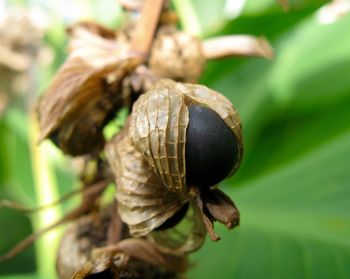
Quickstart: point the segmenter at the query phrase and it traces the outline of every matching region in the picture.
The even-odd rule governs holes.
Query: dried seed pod
[[[117,109],[128,103],[128,96],[121,95],[121,82],[128,72],[138,64],[138,59],[134,56],[126,55],[124,49],[113,40],[101,37],[89,30],[83,25],[79,25],[71,30],[70,55],[56,75],[47,93],[41,99],[38,106],[38,112],[41,134],[40,139],[51,138],[65,153],[75,156],[93,152],[101,147],[104,141],[102,133],[103,127],[110,118],[114,116]]]
[[[177,239],[172,238],[172,229],[154,232],[148,236],[161,247],[160,249],[169,253],[181,254],[195,250],[203,244],[205,226],[214,240],[218,239],[212,231],[212,221],[217,221],[227,224],[227,228],[232,228],[239,223],[239,213],[233,203],[227,202],[228,197],[217,199],[224,202],[220,206],[220,215],[215,211],[209,215],[206,208],[212,208],[206,203],[211,200],[206,196],[203,200],[198,190],[203,185],[189,184],[186,178],[188,174],[186,168],[186,148],[190,146],[186,141],[192,139],[187,137],[190,120],[189,107],[194,106],[202,106],[213,112],[228,130],[234,140],[232,146],[236,149],[232,151],[233,160],[230,160],[229,168],[225,170],[225,175],[232,174],[238,169],[242,156],[243,149],[241,133],[241,127],[238,115],[230,102],[220,94],[203,86],[190,84],[183,84],[168,80],[160,80],[153,89],[142,95],[134,104],[132,113],[128,122],[122,131],[106,145],[106,156],[116,178],[118,207],[121,218],[128,225],[133,236],[143,236],[171,221],[186,203],[191,202],[190,217],[184,217],[190,219],[192,224],[191,229],[184,234],[174,234],[184,236]],[[217,190],[206,187],[204,191],[212,192]],[[217,133],[214,126],[212,133]],[[203,186],[214,186],[208,183]],[[227,208],[228,217],[224,212]],[[220,179],[225,178],[220,174]]]
[[[174,192],[168,191],[164,191],[164,187],[157,175],[148,164],[141,153],[135,148],[130,137],[128,127],[127,127],[106,145],[106,156],[116,177],[117,191],[116,197],[118,202],[118,209],[122,220],[129,225],[130,233],[134,236],[141,236],[148,233],[162,224],[179,210],[189,199],[182,199]]]
[[[178,193],[179,195],[186,196],[190,188],[186,181],[186,134],[189,122],[189,111],[188,107],[192,105],[199,105],[207,108],[215,112],[226,124],[232,133],[236,141],[235,145],[236,149],[232,155],[236,159],[229,168],[229,173],[232,174],[238,169],[242,157],[243,149],[240,120],[238,115],[229,100],[220,94],[204,86],[198,85],[177,83],[170,80],[162,80],[155,85],[155,89],[144,94],[134,103],[130,126],[130,132],[135,146],[145,157],[149,164],[167,189]],[[216,127],[211,127],[214,134]],[[204,146],[208,149],[212,146]],[[196,144],[203,144],[201,141]]]
[[[159,30],[153,43],[153,45],[149,60],[149,66],[152,71],[159,76],[165,78],[170,78],[178,81],[189,82],[197,82],[203,70],[205,63],[205,58],[202,51],[201,41],[187,33],[179,31],[173,26],[162,26]]]

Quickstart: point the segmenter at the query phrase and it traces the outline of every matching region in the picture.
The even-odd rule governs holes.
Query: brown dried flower
[[[93,31],[87,30],[92,26],[84,24],[70,29],[71,39],[69,50],[70,55],[57,74],[47,93],[42,98],[39,104],[38,111],[41,134],[41,139],[50,138],[67,154],[80,155],[91,152],[101,147],[104,141],[102,133],[102,128],[115,113],[121,107],[127,103],[127,97],[120,94],[121,81],[125,76],[137,63],[137,57],[126,54],[124,49],[118,47],[114,40],[104,38],[95,34],[96,30],[95,24]]]

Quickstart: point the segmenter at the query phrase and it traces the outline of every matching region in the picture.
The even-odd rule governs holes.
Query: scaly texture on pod
[[[164,187],[162,182],[145,159],[143,155],[135,148],[129,135],[129,130],[127,125],[122,132],[121,132],[106,145],[106,155],[116,179],[117,189],[116,197],[118,202],[118,209],[122,220],[129,225],[130,233],[134,236],[143,236],[159,226],[176,213],[189,199],[180,199],[176,192],[167,191]]]
[[[205,63],[205,58],[202,52],[202,46],[200,40],[184,32],[179,31],[173,26],[162,26],[159,30],[153,43],[153,45],[149,60],[149,68],[160,77],[165,78],[170,78],[178,81],[189,82],[197,82],[202,73]]]
[[[137,149],[141,152],[160,179],[165,187],[174,192],[185,195],[188,191],[186,186],[185,169],[185,135],[188,122],[188,110],[184,101],[184,96],[178,93],[174,87],[157,87],[157,88],[142,95],[134,104],[132,114],[130,126],[133,141]]]
[[[237,139],[237,153],[232,156],[237,156],[237,160],[232,168],[230,174],[233,174],[238,168],[242,157],[243,149],[240,120],[236,110],[233,107],[229,100],[220,94],[204,86],[178,83],[165,79],[160,81],[155,85],[155,89],[149,91],[142,95],[134,104],[131,117],[130,130],[133,142],[138,150],[143,154],[155,173],[159,176],[165,187],[171,191],[175,191],[180,195],[185,195],[189,191],[189,187],[186,183],[186,165],[185,158],[186,136],[186,131],[189,121],[189,117],[188,106],[195,105],[200,105],[209,108],[218,114],[228,126]]]

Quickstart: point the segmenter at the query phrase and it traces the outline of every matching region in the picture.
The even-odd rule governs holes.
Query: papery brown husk
[[[134,104],[130,124],[130,131],[133,143],[137,150],[141,152],[149,164],[168,190],[177,193],[181,196],[186,197],[190,189],[190,185],[186,185],[185,147],[186,141],[186,131],[189,119],[188,105],[201,105],[209,108],[216,112],[225,122],[237,138],[238,144],[237,156],[237,161],[232,170],[231,175],[239,168],[243,152],[243,146],[241,128],[241,123],[237,112],[229,100],[221,94],[201,85],[187,84],[177,82],[167,79],[162,79],[154,85],[154,89],[150,90],[142,95]]]
[[[204,70],[205,62],[205,58],[202,50],[201,41],[197,38],[187,33],[177,30],[175,26],[163,26],[158,30],[157,35],[153,43],[153,47],[149,59],[149,66],[152,71],[160,77],[173,79],[177,81],[196,83]]]
[[[137,57],[129,54],[113,40],[101,37],[80,26],[69,31],[72,37],[69,46],[70,54],[66,61],[56,75],[50,87],[46,93],[40,100],[38,108],[39,121],[41,133],[40,138],[51,138],[66,153],[74,156],[92,152],[102,146],[104,141],[102,133],[102,128],[110,118],[114,116],[118,108],[128,104],[129,96],[122,96],[121,81],[139,62]]]
[[[129,225],[130,233],[134,236],[143,236],[162,224],[179,210],[189,199],[183,199],[175,192],[167,191],[158,177],[154,172],[142,155],[135,147],[132,142],[129,132],[129,125],[127,124],[121,132],[108,143],[105,150],[108,161],[116,178],[117,191],[116,198],[118,202],[118,210],[122,220]]]
[[[98,259],[92,259],[94,249],[107,246],[107,233],[111,219],[113,207],[102,209],[101,213],[94,213],[81,218],[74,224],[69,227],[61,241],[61,244],[58,252],[56,268],[60,279],[81,278],[89,278],[94,275],[94,278],[128,278],[132,279],[145,278],[180,278],[178,274],[168,271],[163,268],[149,264],[141,260],[136,259],[125,254],[119,254],[116,256],[125,260],[120,262],[120,268],[119,269],[117,261],[105,254],[100,255]],[[126,225],[125,225],[122,234],[123,239],[129,237]],[[122,266],[125,262],[127,266]],[[100,277],[95,273],[98,273]]]

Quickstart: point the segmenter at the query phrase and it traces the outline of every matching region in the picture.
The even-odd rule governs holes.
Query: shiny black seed
[[[91,274],[86,276],[85,279],[111,279],[116,278],[116,276],[112,270],[108,269],[106,270],[105,270],[101,272],[99,272],[95,274]]]
[[[154,230],[158,230],[156,231],[165,230],[174,227],[184,218],[188,210],[189,206],[189,205],[187,202],[186,204],[182,206],[178,212],[177,212],[171,217],[167,220],[161,225]]]
[[[194,185],[198,187],[209,187],[218,183],[228,176],[238,159],[238,145],[237,138],[219,115],[211,109],[198,105],[191,105],[189,108],[189,123],[186,134],[185,159],[186,157],[186,181],[188,185]]]

